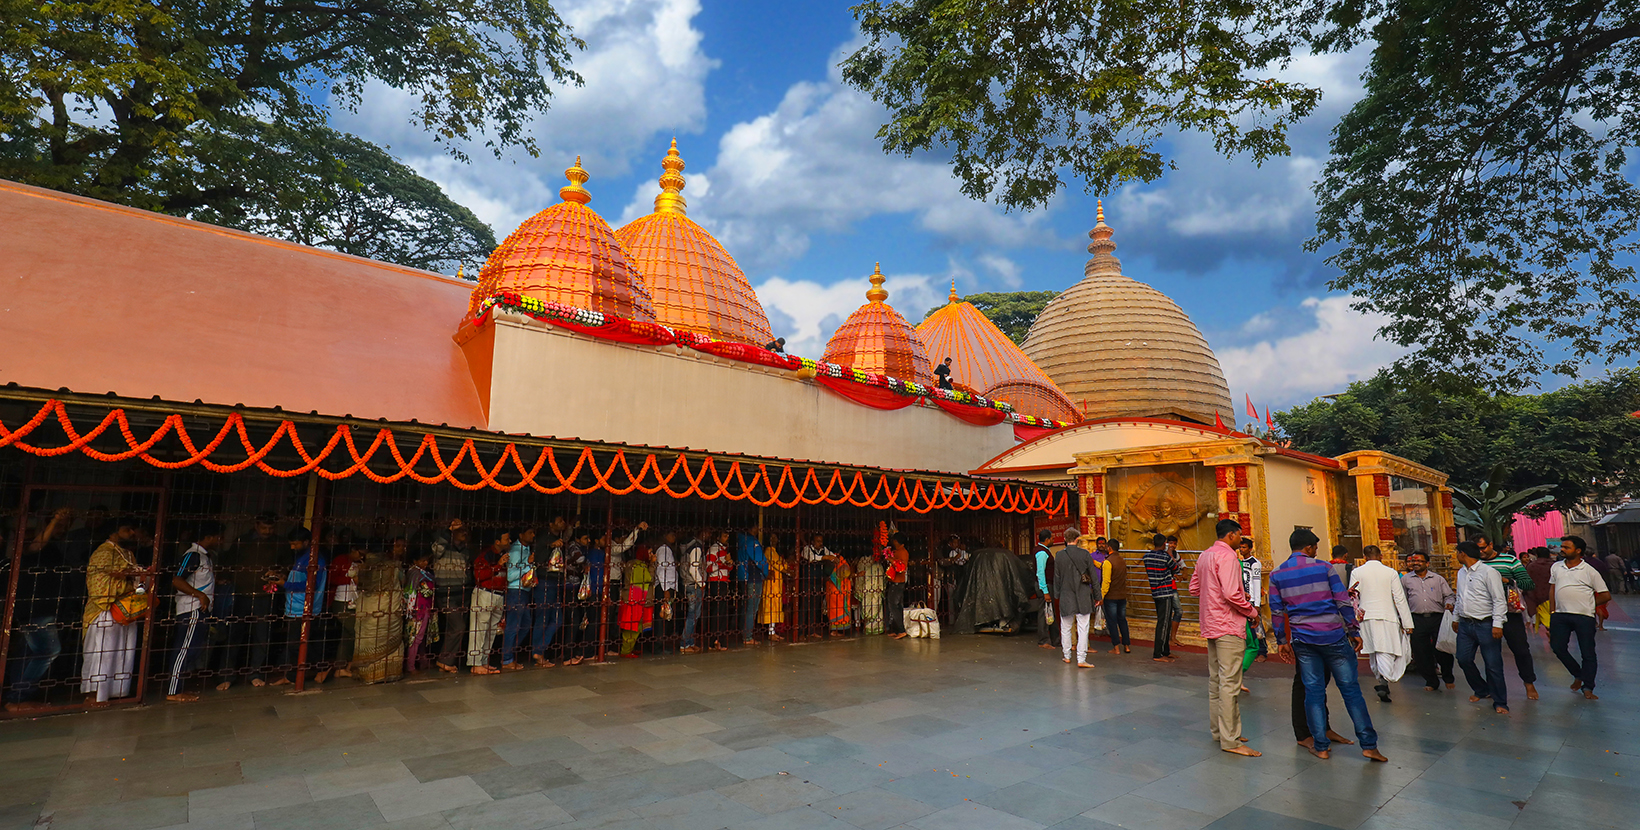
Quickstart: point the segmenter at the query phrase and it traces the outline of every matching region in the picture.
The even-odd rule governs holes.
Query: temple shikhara
[[[78,538],[112,515],[140,516],[139,566],[150,580],[169,578],[180,546],[218,520],[232,541],[262,524],[307,529],[325,550],[415,548],[459,531],[477,549],[496,528],[547,528],[574,521],[620,538],[636,527],[748,535],[787,562],[818,533],[865,580],[890,528],[912,541],[907,596],[948,616],[962,601],[947,555],[952,544],[1026,554],[1036,529],[1073,526],[1141,552],[1155,533],[1178,536],[1185,552],[1205,548],[1217,517],[1238,517],[1267,565],[1285,558],[1285,538],[1297,526],[1357,552],[1365,544],[1445,556],[1456,539],[1444,474],[1379,452],[1317,458],[1235,430],[1229,385],[1205,337],[1171,298],[1123,272],[1101,205],[1081,279],[1067,262],[1064,286],[1019,347],[952,287],[948,303],[917,325],[893,307],[891,252],[861,254],[860,301],[817,358],[769,350],[777,332],[735,257],[687,213],[685,165],[675,141],[662,159],[654,212],[615,229],[595,208],[595,180],[576,158],[557,202],[521,223],[487,259],[477,283],[0,181],[0,257],[7,265],[0,332],[0,535],[15,564],[4,607],[7,630],[19,630],[39,602],[24,564],[51,538]],[[325,608],[297,603],[286,667],[339,664]],[[801,636],[822,586],[793,562],[782,593],[763,594],[768,624]],[[130,703],[157,688],[171,632],[162,614],[145,621],[133,682],[113,698]],[[581,601],[598,657],[621,642],[615,572]],[[80,705],[77,662],[64,661],[44,681],[43,701],[61,709]],[[89,550],[66,546],[54,584],[83,598]],[[228,560],[220,580],[250,582],[252,563]],[[244,663],[201,668],[207,676],[242,677]],[[1148,637],[1147,602],[1134,603],[1135,634]],[[949,357],[952,388],[939,388],[933,368]],[[1148,597],[1143,568],[1132,569],[1134,594]],[[633,558],[661,543],[638,535]]]

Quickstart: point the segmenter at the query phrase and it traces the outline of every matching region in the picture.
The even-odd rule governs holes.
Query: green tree
[[[187,178],[203,189],[222,194],[209,205],[187,213],[191,218],[416,268],[452,273],[464,265],[475,274],[496,244],[492,230],[467,209],[450,199],[435,183],[427,180],[377,146],[320,125],[303,130],[251,121],[200,138],[212,144],[209,154],[234,163],[206,169],[177,165],[162,171],[162,177]],[[260,187],[267,181],[279,181],[276,190]]]
[[[1553,501],[1544,508],[1569,508],[1587,497],[1604,502],[1640,491],[1640,421],[1629,414],[1640,409],[1640,370],[1622,369],[1598,379],[1535,395],[1493,394],[1472,382],[1449,375],[1433,383],[1411,381],[1401,374],[1386,370],[1340,394],[1274,414],[1279,429],[1300,450],[1327,456],[1368,449],[1387,451],[1448,473],[1455,487],[1478,493],[1485,482],[1493,490],[1520,491],[1539,485],[1551,485]]]
[[[1067,169],[1100,194],[1128,181],[1153,181],[1172,165],[1157,145],[1174,129],[1210,134],[1220,151],[1262,159],[1288,153],[1287,127],[1316,107],[1321,91],[1278,79],[1274,73],[1292,56],[1296,42],[1283,4],[1228,0],[1187,3],[1165,0],[868,0],[852,7],[866,42],[842,63],[843,78],[888,108],[890,119],[877,133],[886,152],[908,154],[940,146],[949,152],[964,194],[1018,208],[1043,207],[1062,186],[1061,172]]]
[[[368,84],[377,83],[412,92],[417,104],[407,116],[461,155],[456,143],[483,134],[496,153],[509,144],[535,149],[526,131],[530,112],[548,106],[553,83],[580,82],[569,66],[570,51],[580,46],[548,0],[301,0],[227,0],[205,3],[164,0],[71,0],[44,4],[31,0],[0,0],[0,177],[150,209],[183,214],[208,208],[230,211],[243,194],[222,193],[162,171],[233,166],[239,161],[220,152],[232,143],[207,139],[247,118],[310,132],[323,123],[326,106],[356,106]],[[278,177],[261,181],[264,188],[280,188]]]
[[[962,298],[983,314],[1017,345],[1022,345],[1032,324],[1046,306],[1060,292],[1052,291],[1021,291],[1017,292],[989,292],[972,294]],[[924,319],[945,306],[941,305],[929,310]]]
[[[1423,375],[1453,371],[1497,390],[1519,390],[1546,371],[1575,376],[1580,366],[1626,358],[1640,351],[1640,305],[1633,262],[1640,205],[1628,158],[1640,137],[1640,11],[1633,2],[1463,3],[1456,0],[1223,0],[1190,3],[1118,0],[866,0],[853,7],[866,42],[843,63],[844,78],[887,107],[888,119],[877,134],[889,153],[944,149],[966,194],[1025,209],[1047,204],[1067,170],[1098,193],[1125,182],[1154,180],[1170,165],[1159,141],[1175,131],[1207,133],[1221,152],[1263,159],[1288,152],[1285,130],[1316,107],[1319,90],[1276,80],[1272,74],[1296,55],[1371,46],[1363,97],[1335,127],[1330,162],[1317,186],[1319,228],[1310,248],[1327,251],[1339,274],[1331,286],[1359,297],[1360,308],[1388,315],[1380,336],[1414,349],[1401,365]]]

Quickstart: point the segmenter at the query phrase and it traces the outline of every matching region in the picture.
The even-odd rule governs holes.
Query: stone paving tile
[[[506,761],[502,760],[489,746],[406,759],[402,764],[422,783],[448,778],[467,776],[506,765]]]
[[[787,811],[833,797],[834,793],[797,776],[777,774],[717,788],[718,792],[763,814],[772,814]]]
[[[184,822],[190,818],[189,798],[185,796],[167,796],[78,809],[55,810],[48,825],[53,830],[105,830],[116,827],[128,830],[146,830]]]
[[[432,813],[441,813],[449,810],[491,801],[491,797],[469,777],[456,777],[435,780],[428,783],[408,784],[371,791],[370,795],[384,819],[390,822]]]
[[[261,810],[306,803],[312,800],[305,781],[300,778],[286,778],[225,787],[195,790],[187,796],[188,818],[190,822],[237,813],[251,813]]]
[[[374,801],[367,794],[356,794],[327,800],[257,811],[252,814],[256,830],[346,830],[359,827],[371,827],[385,823]]]
[[[1332,825],[1325,824],[1281,814],[1268,812],[1248,806],[1239,808],[1207,826],[1207,830],[1332,830]]]
[[[583,781],[582,777],[568,770],[562,763],[555,761],[544,761],[532,764],[500,767],[476,774],[470,777],[493,798],[498,800],[569,785]]]
[[[530,794],[444,811],[441,816],[453,830],[540,830],[573,821],[573,817],[541,793]]]
[[[361,766],[350,766],[344,769],[309,775],[305,779],[310,794],[316,801],[369,792],[373,790],[418,783],[416,778],[402,762],[391,761]]]

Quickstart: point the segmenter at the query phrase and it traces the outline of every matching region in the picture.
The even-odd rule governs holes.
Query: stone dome
[[[916,328],[916,333],[932,363],[938,365],[947,357],[952,358],[952,380],[985,396],[1009,402],[1021,414],[1063,421],[1081,420],[1077,409],[1044,372],[987,317],[970,303],[959,300],[953,281],[947,305],[936,310]]]
[[[563,202],[543,210],[522,223],[487,259],[472,297],[474,309],[481,300],[502,291],[515,291],[521,295],[634,320],[652,321],[656,318],[652,298],[643,278],[607,222],[587,206],[591,198],[583,186],[589,177],[577,157],[575,165],[564,172],[570,183],[559,191]]]
[[[662,164],[665,171],[659,180],[662,191],[655,199],[655,211],[620,228],[615,233],[643,277],[653,299],[656,320],[660,323],[721,339],[762,346],[773,340],[767,315],[745,275],[721,244],[699,224],[688,218],[681,190],[686,186],[675,138]]]
[[[1088,249],[1093,255],[1085,267],[1085,277],[1050,302],[1031,327],[1022,349],[1090,419],[1125,417],[1171,417],[1212,425],[1218,413],[1226,424],[1235,422],[1230,393],[1218,360],[1196,326],[1171,298],[1150,286],[1123,275],[1101,204]]]
[[[864,371],[928,385],[933,385],[932,367],[916,331],[901,314],[886,303],[888,293],[884,287],[885,279],[879,265],[870,279],[872,287],[866,294],[868,302],[851,314],[829,339],[823,357],[824,361]]]

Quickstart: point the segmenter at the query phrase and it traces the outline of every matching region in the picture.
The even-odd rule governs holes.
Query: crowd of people
[[[84,532],[67,532],[73,513],[63,509],[27,540],[17,595],[17,631],[5,695],[8,711],[46,708],[44,689],[55,667],[59,686],[76,683],[84,705],[100,707],[132,695],[143,622],[153,616],[159,680],[171,702],[197,701],[203,689],[282,685],[347,677],[374,684],[425,671],[487,675],[536,667],[574,666],[601,655],[637,658],[643,651],[692,654],[794,639],[812,640],[881,633],[902,639],[911,553],[898,533],[846,555],[828,548],[823,534],[812,533],[786,553],[776,537],[720,529],[653,529],[646,521],[627,528],[593,528],[558,515],[545,524],[475,528],[457,518],[411,537],[392,535],[383,520],[367,536],[336,525],[318,542],[302,523],[280,531],[272,514],[257,515],[249,531],[230,540],[221,522],[201,521],[176,556],[164,556],[153,580],[150,521],[88,515]],[[78,638],[77,666],[61,666],[65,643]]]

